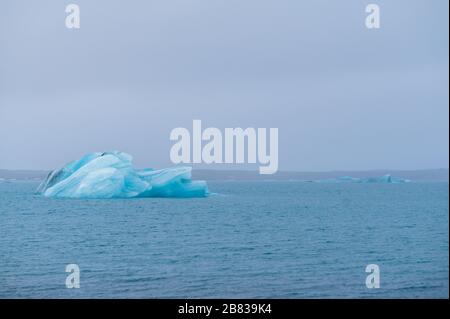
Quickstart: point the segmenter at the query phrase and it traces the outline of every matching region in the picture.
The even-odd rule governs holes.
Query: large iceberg
[[[50,172],[38,188],[36,192],[47,197],[74,198],[124,198],[147,197],[204,197],[208,195],[207,185],[205,181],[191,181],[191,167],[176,167],[158,170],[148,169],[137,170],[132,167],[132,155],[117,151],[102,153],[98,152],[85,155],[81,159],[70,162],[61,169]]]

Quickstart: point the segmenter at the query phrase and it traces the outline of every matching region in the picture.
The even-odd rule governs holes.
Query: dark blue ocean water
[[[105,297],[275,297],[279,298],[356,297],[449,297],[449,212],[448,183],[368,184],[320,184],[293,182],[237,182],[209,183],[210,190],[219,194],[201,199],[68,200],[43,198],[33,194],[37,182],[0,182],[0,298],[32,297],[36,298]],[[65,265],[77,263],[81,271],[81,289],[65,289]],[[365,285],[365,266],[372,263],[380,266],[381,288],[368,290]]]

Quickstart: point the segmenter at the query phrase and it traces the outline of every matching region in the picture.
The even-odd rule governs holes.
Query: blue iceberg
[[[132,155],[117,151],[103,153],[99,152],[88,154],[78,160],[72,161],[59,170],[55,170],[49,173],[46,178],[39,186],[36,192],[46,197],[69,198],[125,198],[148,197],[204,197],[208,195],[208,189],[205,181],[191,181],[191,167],[176,167],[158,170],[148,169],[137,170],[132,167]]]
[[[330,179],[326,179],[317,181],[317,182],[324,183],[405,183],[410,182],[410,180],[392,177],[392,176],[388,174],[383,176],[375,177],[361,178],[357,178],[349,176],[344,176],[336,178]]]

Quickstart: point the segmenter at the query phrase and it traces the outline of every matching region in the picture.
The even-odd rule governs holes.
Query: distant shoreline
[[[192,172],[193,178],[197,180],[218,181],[311,181],[335,178],[345,176],[349,176],[357,178],[377,177],[389,174],[395,177],[400,178],[408,179],[414,182],[427,181],[440,181],[449,182],[449,169],[443,169],[409,170],[387,170],[345,171],[312,172],[290,171],[280,171],[272,175],[260,175],[258,171],[242,170],[228,170],[196,169],[194,168]],[[46,177],[49,171],[41,170],[12,170],[0,169],[0,180],[41,180]]]

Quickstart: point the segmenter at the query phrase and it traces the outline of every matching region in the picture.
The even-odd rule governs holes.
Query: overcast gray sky
[[[201,0],[116,1],[112,0],[33,1],[7,0],[0,2],[0,168],[21,169],[53,169],[88,152],[118,149],[132,154],[137,167],[170,167],[169,150],[173,143],[169,139],[169,132],[176,127],[191,128],[193,119],[200,119],[205,127],[279,127],[279,170],[339,170],[448,168],[449,95],[448,90],[448,0],[395,1]],[[381,6],[381,29],[371,31],[365,27],[365,7],[370,1]],[[77,3],[81,10],[81,28],[77,30],[65,28],[65,5]]]

